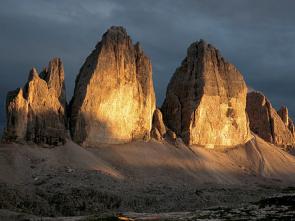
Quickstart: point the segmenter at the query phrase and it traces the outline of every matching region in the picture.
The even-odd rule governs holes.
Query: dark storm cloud
[[[69,99],[73,89],[75,78],[83,61],[107,28],[113,25],[121,25],[125,27],[134,41],[140,41],[144,49],[152,60],[158,105],[162,103],[168,81],[176,68],[184,57],[189,44],[202,38],[219,48],[224,57],[236,65],[244,75],[247,82],[250,86],[265,93],[277,108],[283,104],[289,106],[291,114],[295,117],[295,104],[293,100],[295,77],[295,29],[294,25],[295,17],[295,1],[259,0],[205,0],[119,0],[115,1],[107,0],[87,0],[83,1],[77,0],[1,0],[0,15],[0,66],[1,70],[0,97],[3,105],[7,91],[23,85],[32,66],[39,68],[46,65],[51,57],[58,56],[64,61]],[[3,107],[1,107],[1,120],[4,116]]]

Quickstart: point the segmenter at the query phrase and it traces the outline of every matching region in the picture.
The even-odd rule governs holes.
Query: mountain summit
[[[226,61],[220,54],[218,50],[211,45],[202,40],[190,45],[187,51],[187,55],[180,66],[174,74],[168,86],[165,100],[162,109],[164,120],[168,127],[176,132],[178,136],[182,137],[185,143],[191,145],[195,144],[209,147],[220,146],[233,146],[246,143],[250,138],[250,132],[249,125],[245,110],[246,104],[247,87],[241,74],[234,66]]]
[[[151,128],[152,117],[155,107],[155,97],[152,76],[152,68],[150,60],[144,53],[138,42],[135,46],[123,27],[111,27],[103,36],[101,41],[97,44],[95,48],[85,61],[76,80],[75,91],[70,106],[70,126],[72,137],[74,141],[85,146],[93,146],[103,143],[122,143],[129,142],[136,139],[148,139]]]

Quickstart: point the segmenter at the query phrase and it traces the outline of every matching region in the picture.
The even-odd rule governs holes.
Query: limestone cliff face
[[[108,143],[112,144],[128,142],[135,139],[143,139],[148,138],[151,128],[153,114],[155,107],[155,98],[152,77],[152,71],[151,62],[144,53],[139,44],[133,45],[131,38],[130,38],[123,27],[111,27],[103,36],[101,41],[97,44],[94,50],[87,58],[81,69],[76,81],[74,94],[70,106],[71,117],[70,115],[71,134],[74,141],[85,146],[94,146],[101,143]]]
[[[195,144],[209,147],[220,146],[230,146],[242,144],[248,141],[251,137],[246,112],[245,113],[247,88],[241,73],[231,64],[224,60],[224,59],[214,47],[201,40],[201,41],[192,44],[188,49],[187,56],[174,74],[168,86],[165,100],[162,107],[163,116],[167,127],[175,131],[178,136],[182,137],[185,143],[191,145]]]
[[[8,93],[6,106],[7,114],[7,123],[3,138],[7,141],[31,141],[35,143],[40,143],[52,145],[57,145],[65,142],[66,132],[66,118],[65,114],[66,106],[66,100],[64,78],[64,71],[62,63],[60,59],[56,58],[51,61],[50,62],[47,70],[45,70],[39,75],[36,69],[33,68],[30,73],[28,81],[24,88]]]
[[[269,101],[262,93],[258,92],[252,92],[247,94],[247,112],[249,117],[250,125],[251,130],[265,140],[272,143],[282,146],[295,145],[294,126],[293,121],[289,118],[288,111],[287,107],[282,107],[278,112],[274,109]]]

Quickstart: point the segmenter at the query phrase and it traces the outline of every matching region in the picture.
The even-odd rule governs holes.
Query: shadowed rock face
[[[8,93],[6,102],[7,118],[7,123],[4,135],[4,140],[9,141],[19,141],[17,142],[31,141],[35,143],[40,143],[52,145],[57,145],[65,142],[66,132],[66,118],[65,114],[66,106],[66,99],[64,79],[64,71],[62,63],[60,59],[56,58],[49,62],[48,69],[45,70],[39,75],[35,68],[32,69],[29,75],[28,81],[24,89],[19,89]]]
[[[262,93],[258,92],[252,92],[247,94],[247,112],[249,117],[250,125],[251,130],[266,141],[279,145],[285,146],[286,145],[295,145],[294,126],[293,121],[289,118],[288,111],[287,107],[282,107],[278,112],[274,109],[269,101]]]
[[[152,77],[152,69],[150,61],[145,55],[139,44],[133,45],[131,38],[128,36],[124,28],[120,27],[111,27],[103,36],[101,41],[97,44],[94,50],[87,58],[81,69],[76,81],[74,95],[71,101],[70,108],[70,124],[71,134],[74,141],[85,146],[93,146],[103,143],[115,144],[128,142],[135,139],[141,139],[148,138],[151,130],[152,118],[155,107],[155,98]]]
[[[185,143],[191,145],[195,144],[202,145],[209,147],[219,146],[231,146],[245,143],[250,139],[250,133],[246,111],[245,113],[247,88],[241,73],[231,64],[227,62],[222,58],[217,49],[201,40],[201,41],[192,44],[188,49],[187,56],[174,74],[168,85],[166,96],[162,109],[164,120],[167,126],[183,139]]]

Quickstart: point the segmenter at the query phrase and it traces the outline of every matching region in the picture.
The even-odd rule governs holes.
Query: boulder
[[[263,94],[259,92],[254,91],[247,94],[247,107],[246,109],[249,117],[250,125],[251,130],[259,136],[268,142],[281,146],[285,146],[294,145],[295,141],[294,132],[294,125],[288,114],[288,110],[286,107],[282,107],[278,112],[273,108],[270,102]]]
[[[139,139],[148,139],[151,131],[153,114],[155,107],[155,97],[152,78],[152,68],[150,60],[144,53],[139,43],[133,44],[125,29],[121,27],[111,27],[103,36],[101,41],[98,43],[81,68],[79,74],[76,79],[74,94],[70,104],[70,127],[72,138],[74,141],[84,146],[95,146],[102,143],[115,144],[124,143]]]
[[[164,138],[161,134],[158,129],[153,127],[151,131],[151,137],[157,140],[158,141],[162,141]]]
[[[165,139],[166,138],[171,141],[176,141],[177,137],[176,133],[173,131],[169,129],[168,129],[166,133]]]
[[[49,62],[48,69],[44,70],[40,75],[34,67],[30,72],[28,81],[24,88],[8,93],[6,105],[7,117],[7,123],[4,135],[4,140],[9,141],[28,141],[40,144],[58,145],[64,143],[66,138],[66,100],[64,78],[64,71],[61,59],[55,58]]]
[[[202,40],[191,44],[187,51],[187,55],[180,66],[175,72],[167,87],[166,97],[161,109],[163,114],[164,121],[167,127],[175,132],[187,145],[200,145],[208,147],[221,146],[233,146],[246,143],[251,138],[248,119],[245,111],[246,105],[246,101],[247,87],[241,73],[231,64],[226,61],[220,54],[218,50],[211,45]]]

